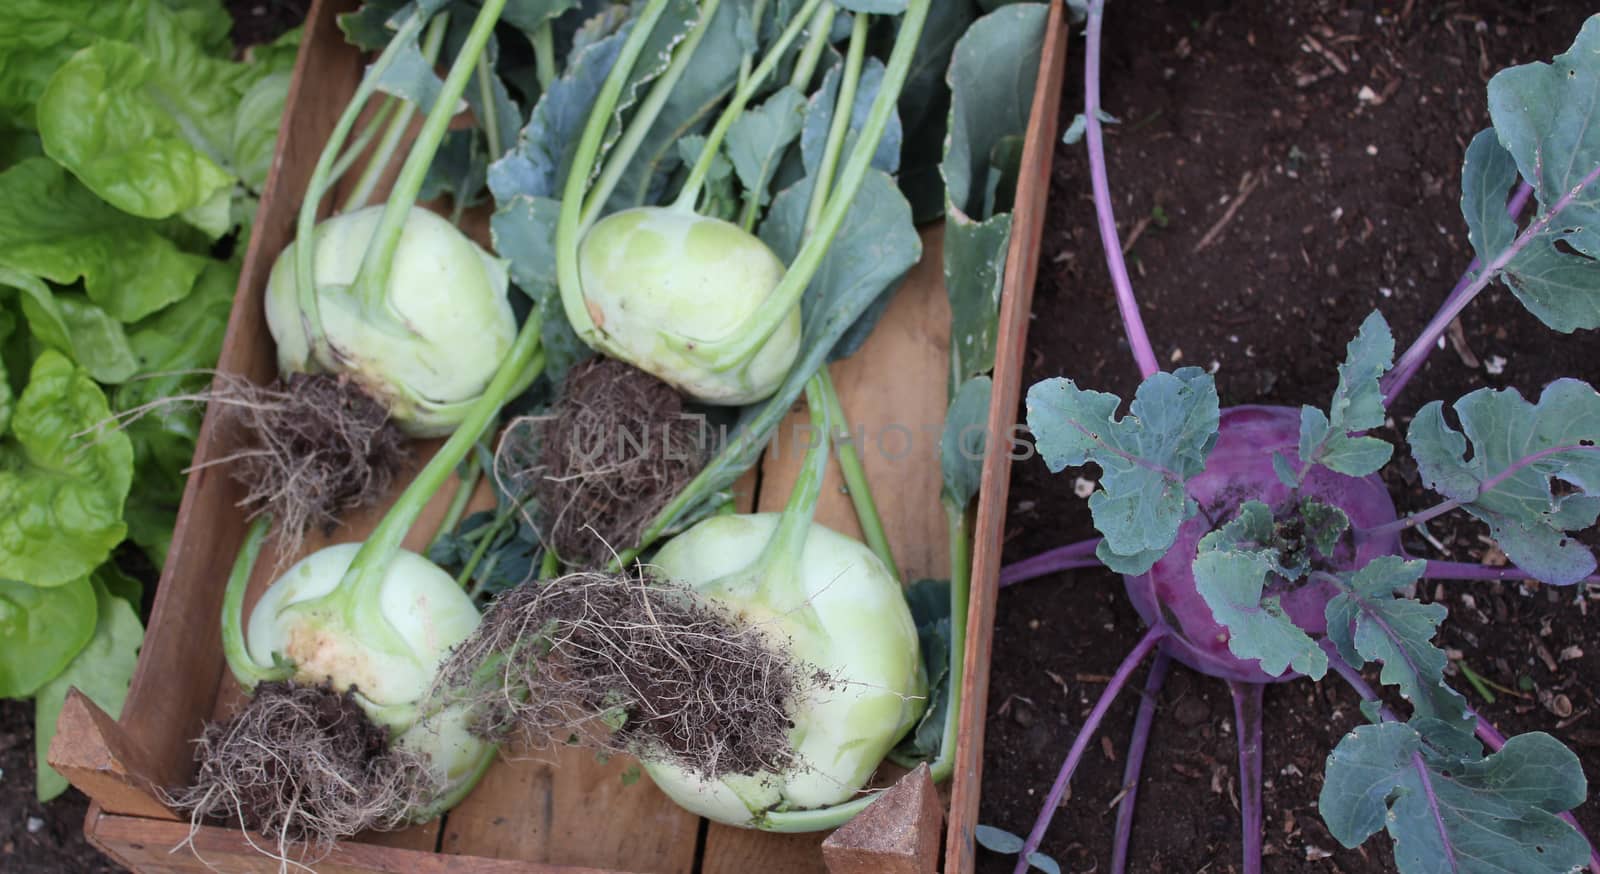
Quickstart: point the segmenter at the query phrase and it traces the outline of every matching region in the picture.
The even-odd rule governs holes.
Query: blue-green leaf
[[[1565,332],[1600,326],[1600,267],[1593,259],[1600,255],[1600,183],[1592,178],[1600,163],[1600,15],[1587,20],[1569,51],[1556,57],[1552,63],[1532,63],[1503,70],[1490,81],[1488,90],[1491,119],[1501,145],[1510,152],[1522,177],[1533,186],[1539,207],[1536,223],[1524,232],[1536,234],[1507,266],[1504,278],[1521,302],[1552,329]]]
[[[1327,670],[1327,657],[1314,640],[1285,614],[1277,596],[1265,594],[1269,583],[1275,577],[1295,578],[1301,574],[1283,568],[1272,510],[1260,501],[1248,501],[1242,507],[1238,516],[1200,541],[1193,569],[1197,590],[1205,600],[1217,621],[1229,630],[1229,651],[1241,659],[1258,659],[1263,672],[1279,677],[1289,668],[1319,680]]]
[[[1489,264],[1513,241],[1517,232],[1516,224],[1507,211],[1508,190],[1517,182],[1518,171],[1513,157],[1500,143],[1492,128],[1476,135],[1468,147],[1464,158],[1461,208],[1469,229],[1469,239],[1481,264]]]
[[[836,65],[826,72],[822,85],[810,98],[800,138],[803,163],[808,177],[817,172],[836,108],[842,71],[841,66]],[[862,69],[851,111],[850,125],[840,156],[848,156],[853,152],[860,130],[865,124],[882,85],[885,69],[883,63],[875,58],[868,58]],[[892,113],[872,159],[872,166],[892,175],[898,171],[903,132],[897,111]]]
[[[1571,192],[1600,162],[1600,16],[1589,17],[1570,48],[1550,63],[1536,62],[1502,70],[1489,81],[1488,94],[1491,119],[1501,143],[1511,153],[1523,178],[1533,185],[1542,212]],[[1576,195],[1558,220],[1559,227],[1551,229],[1575,249],[1591,257],[1600,257],[1600,185],[1590,185]]]
[[[1548,385],[1536,405],[1526,402],[1516,390],[1480,389],[1461,398],[1454,406],[1463,430],[1459,433],[1445,421],[1442,402],[1433,402],[1420,409],[1407,434],[1424,482],[1488,524],[1497,543],[1517,565],[1542,581],[1559,585],[1571,584],[1594,572],[1597,563],[1587,547],[1566,533],[1592,527],[1600,513],[1600,397],[1587,383],[1564,378]],[[1550,486],[1555,478],[1572,487],[1558,497]],[[1465,457],[1470,440],[1472,458]]]
[[[1378,470],[1392,457],[1393,447],[1378,438],[1356,434],[1383,425],[1385,417],[1382,392],[1378,379],[1393,365],[1394,339],[1382,315],[1373,311],[1363,323],[1356,338],[1348,344],[1346,360],[1339,367],[1339,382],[1327,414],[1309,406],[1302,407],[1298,452],[1303,463],[1320,464],[1349,476],[1365,476]]]
[[[757,197],[759,205],[765,205],[771,198],[767,188],[784,153],[799,135],[805,121],[806,99],[792,87],[783,86],[760,106],[749,109],[730,126],[725,141],[725,147],[748,197]]]
[[[1398,556],[1380,556],[1353,574],[1342,575],[1345,589],[1327,604],[1328,636],[1348,664],[1358,668],[1368,661],[1382,662],[1381,683],[1397,686],[1403,696],[1412,702],[1415,715],[1435,719],[1453,731],[1471,734],[1473,723],[1463,698],[1444,683],[1443,673],[1448,657],[1431,642],[1447,612],[1442,605],[1421,603],[1405,596],[1406,590],[1420,579],[1427,563],[1420,561],[1408,561]]]
[[[1089,499],[1096,527],[1105,535],[1104,549],[1111,554],[1153,563],[1175,540],[1179,526],[1198,509],[1184,488],[1188,479],[1202,471],[1218,434],[1219,402],[1213,378],[1198,368],[1182,368],[1174,373],[1155,373],[1140,385],[1127,417],[1115,419],[1121,400],[1114,395],[1079,389],[1071,380],[1058,378],[1036,383],[1027,394],[1027,422],[1036,439],[1039,452],[1052,471],[1092,462],[1102,468],[1101,488]]]
[[[983,460],[986,450],[988,409],[992,392],[992,380],[987,376],[977,376],[963,383],[950,403],[941,443],[941,467],[943,482],[943,498],[957,507],[966,507],[981,485]]]
[[[951,205],[946,217],[944,241],[944,276],[951,309],[951,372],[952,388],[975,375],[993,370],[998,334],[999,305],[1012,229],[1012,216],[1003,212],[982,222],[973,221]]]
[[[1329,757],[1318,807],[1332,835],[1347,847],[1355,847],[1383,827],[1394,841],[1395,862],[1400,874],[1567,874],[1584,864],[1588,851],[1585,840],[1557,815],[1583,802],[1586,787],[1579,759],[1547,734],[1531,733],[1514,737],[1497,753],[1486,758],[1466,757],[1433,748],[1411,725],[1392,722],[1358,727],[1344,737]]]
[[[957,43],[946,77],[952,98],[945,155],[941,168],[950,202],[965,215],[981,220],[998,211],[1008,211],[1013,192],[993,190],[996,180],[1015,177],[1012,168],[995,165],[996,156],[1012,154],[998,147],[1004,139],[1020,137],[1029,120],[1048,13],[1048,4],[1021,3],[1001,8],[975,21]]]
[[[1008,831],[987,825],[977,825],[974,831],[974,837],[978,844],[991,851],[1004,854],[1017,854],[1025,844],[1023,838]]]

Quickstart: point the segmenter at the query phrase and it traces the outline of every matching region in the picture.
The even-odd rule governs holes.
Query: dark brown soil
[[[110,874],[123,870],[87,843],[82,830],[89,800],[74,788],[48,804],[41,804],[35,799],[35,758],[32,701],[0,700],[0,870],[12,874],[52,874],[59,871],[75,874]]]
[[[1215,367],[1224,403],[1327,403],[1346,343],[1372,308],[1385,312],[1403,349],[1431,316],[1471,257],[1458,207],[1461,154],[1471,136],[1487,125],[1484,83],[1496,69],[1564,52],[1590,8],[1572,3],[1307,1],[1213,2],[1110,3],[1105,35],[1104,105],[1123,122],[1108,128],[1109,171],[1124,241],[1134,238],[1129,267],[1162,364]],[[1021,584],[1000,597],[994,646],[981,821],[1025,835],[1076,731],[1112,672],[1143,630],[1116,576],[1087,570]],[[1518,693],[1487,705],[1458,675],[1451,681],[1506,733],[1549,730],[1578,753],[1593,785],[1600,784],[1600,591],[1449,582],[1422,592],[1451,609],[1442,639],[1472,670]],[[1134,832],[1130,871],[1221,874],[1239,870],[1238,789],[1231,703],[1224,684],[1177,667],[1161,694]],[[1059,147],[1024,384],[1059,374],[1128,397],[1137,381],[1100,251],[1083,148]],[[1268,872],[1382,872],[1394,868],[1386,836],[1346,851],[1328,834],[1314,808],[1326,754],[1360,718],[1354,695],[1334,680],[1272,686],[1266,696],[1264,807]],[[1399,429],[1383,434],[1396,443],[1417,406],[1487,385],[1534,393],[1558,375],[1600,381],[1600,335],[1555,335],[1525,313],[1504,288],[1495,288],[1466,310],[1459,346],[1437,350],[1392,411]],[[1104,871],[1141,672],[1113,707],[1042,847],[1071,872]],[[1074,470],[1052,477],[1037,458],[1015,466],[1005,558],[1012,561],[1093,535],[1086,504],[1073,493]],[[1417,557],[1483,561],[1486,530],[1463,517],[1430,526],[1444,550],[1411,536],[1406,547]],[[1434,504],[1404,459],[1387,472],[1401,512]],[[1063,118],[1081,110],[1081,40],[1074,40]],[[1209,246],[1193,252],[1255,174],[1259,181]],[[1600,806],[1590,802],[1577,813],[1591,835],[1600,834]],[[985,853],[979,871],[1010,871],[1010,860]]]

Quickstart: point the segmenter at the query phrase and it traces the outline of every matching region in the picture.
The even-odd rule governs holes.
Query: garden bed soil
[[[1403,349],[1430,318],[1472,256],[1458,207],[1461,156],[1471,136],[1488,125],[1484,86],[1495,70],[1565,52],[1589,10],[1582,4],[1493,2],[1164,2],[1107,4],[1102,102],[1122,122],[1106,127],[1110,180],[1136,291],[1162,365],[1213,368],[1224,403],[1327,404],[1346,345],[1370,310],[1382,309]],[[1083,717],[1143,630],[1116,575],[1082,570],[1024,583],[1000,596],[994,641],[980,821],[1025,835]],[[1420,595],[1450,609],[1440,642],[1475,672],[1517,692],[1487,704],[1457,673],[1450,681],[1505,732],[1549,731],[1578,753],[1593,788],[1600,783],[1600,589],[1427,581]],[[1224,684],[1176,666],[1161,695],[1134,827],[1130,870],[1147,874],[1239,871],[1241,847],[1232,705]],[[1065,374],[1087,387],[1131,396],[1138,378],[1117,314],[1095,224],[1084,148],[1058,147],[1024,384]],[[1346,851],[1331,837],[1315,810],[1326,754],[1360,718],[1355,694],[1335,679],[1273,686],[1266,695],[1264,784],[1266,872],[1392,872],[1387,836]],[[1531,396],[1560,375],[1600,382],[1600,334],[1559,335],[1543,327],[1498,285],[1467,309],[1453,343],[1439,349],[1391,411],[1395,425],[1381,435],[1398,445],[1417,407],[1485,386],[1517,388]],[[1042,846],[1070,873],[1107,870],[1125,748],[1144,670],[1113,706]],[[1005,557],[1010,562],[1093,535],[1086,503],[1072,491],[1079,470],[1051,476],[1037,457],[1014,466]],[[1438,545],[1408,534],[1406,547],[1416,557],[1494,562],[1484,527],[1458,513],[1429,525]],[[1401,512],[1433,505],[1403,447],[1386,473]],[[1064,121],[1082,108],[1081,38],[1075,43],[1063,100]],[[1576,811],[1590,835],[1600,837],[1600,801]],[[981,853],[979,872],[1009,871],[1014,859]]]

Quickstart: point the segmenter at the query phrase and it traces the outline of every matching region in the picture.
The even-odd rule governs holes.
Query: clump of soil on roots
[[[475,634],[455,651],[440,673],[443,694],[468,698],[479,713],[475,731],[495,742],[517,734],[535,749],[566,743],[573,736],[592,748],[671,762],[710,780],[731,773],[780,772],[795,764],[788,738],[791,705],[808,687],[827,684],[827,675],[795,663],[761,629],[746,625],[679,585],[630,576],[584,573],[518,586],[492,603]]]
[[[285,859],[290,842],[305,842],[314,853],[325,854],[339,840],[366,830],[390,830],[408,823],[410,813],[436,790],[436,782],[424,757],[388,746],[388,730],[370,721],[350,692],[337,693],[329,686],[277,681],[259,684],[251,703],[225,723],[210,723],[197,743],[198,775],[193,785],[171,793],[172,806],[189,812],[196,828],[207,819],[230,819],[277,842],[276,853]]]
[[[684,414],[682,397],[669,385],[621,361],[598,357],[574,366],[564,381],[561,396],[546,415],[517,418],[506,430],[494,463],[503,492],[523,497],[532,509],[530,523],[565,562],[580,567],[597,567],[612,557],[612,550],[633,547],[646,523],[703,467],[705,453],[698,419]]]
[[[218,374],[215,387],[203,394],[161,400],[122,415],[123,426],[166,405],[190,401],[216,406],[238,449],[210,463],[226,465],[232,478],[247,490],[239,504],[251,519],[267,513],[273,517],[282,557],[296,554],[303,537],[314,528],[331,530],[345,513],[374,503],[387,493],[409,459],[408,441],[391,420],[385,407],[340,376],[327,374],[293,374],[263,386],[230,374]]]

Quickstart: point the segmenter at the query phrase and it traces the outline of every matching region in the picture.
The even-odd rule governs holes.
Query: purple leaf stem
[[[1233,700],[1238,743],[1240,774],[1240,804],[1242,820],[1243,860],[1242,874],[1261,874],[1262,856],[1262,703],[1265,684],[1230,682],[1229,687]]]
[[[1137,667],[1162,639],[1170,633],[1165,625],[1154,625],[1145,634],[1120,665],[1083,724],[1046,798],[1034,825],[1018,856],[1018,862],[1013,874],[1026,874],[1030,864],[1028,859],[1038,848],[1075,770],[1110,706]]]
[[[1396,366],[1383,380],[1384,401],[1386,406],[1394,401],[1422,365],[1438,338],[1470,300],[1468,294],[1482,262],[1475,256],[1448,296],[1439,313],[1425,328],[1418,340],[1410,347]],[[1519,218],[1533,192],[1532,186],[1524,181],[1509,201],[1507,211],[1514,221]]]
[[[1161,371],[1136,301],[1116,225],[1106,166],[1100,110],[1100,63],[1104,0],[1090,0],[1087,11],[1085,57],[1085,128],[1094,205],[1105,257],[1130,346],[1143,379]]]
[[[1520,458],[1498,473],[1482,481],[1476,491],[1479,496],[1490,493],[1523,469],[1555,455],[1571,452],[1586,454],[1600,453],[1600,447],[1578,443],[1550,447]],[[1384,525],[1359,530],[1364,537],[1404,531],[1458,508],[1469,501],[1450,499],[1425,510],[1411,514]]]
[[[1093,556],[1102,538],[1094,538],[1054,549],[1014,563],[1001,569],[999,576],[999,587],[1003,588],[1010,585],[1065,570],[1097,567],[1102,564]]]
[[[1110,874],[1126,874],[1129,848],[1143,762],[1156,708],[1157,698],[1169,671],[1171,658],[1163,652],[1158,652],[1153,662],[1143,690],[1143,694],[1126,754],[1126,762],[1122,782],[1122,796],[1119,801],[1115,826],[1113,853]]]
[[[1496,567],[1484,566],[1476,563],[1428,560],[1426,568],[1423,574],[1423,578],[1454,580],[1498,580],[1502,581],[1537,580],[1532,574],[1516,566]],[[1578,581],[1582,583],[1600,583],[1600,574],[1595,574]]]

